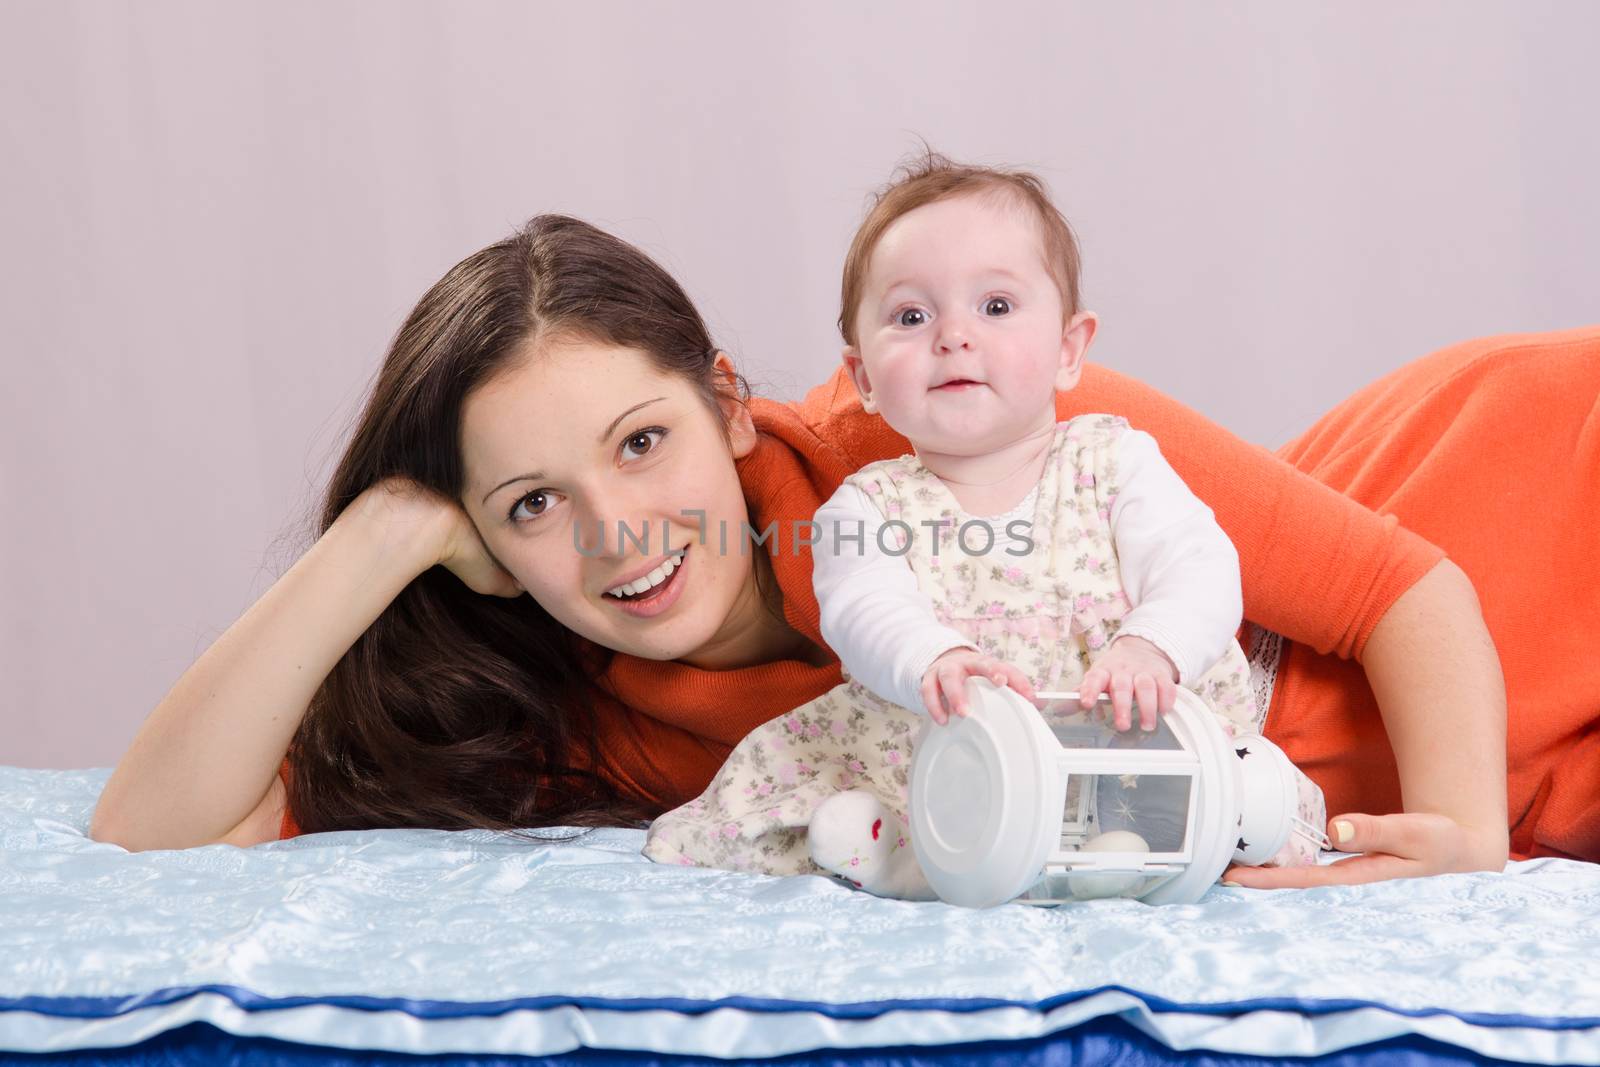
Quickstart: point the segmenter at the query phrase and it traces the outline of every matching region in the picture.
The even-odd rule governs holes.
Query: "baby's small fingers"
[[[1086,673],[1079,686],[1079,702],[1081,708],[1088,709],[1093,706],[1104,691],[1109,681],[1109,672],[1101,668],[1096,667],[1091,669]]]
[[[1115,730],[1125,731],[1131,728],[1132,677],[1123,671],[1113,675],[1110,687],[1113,707]]]
[[[921,693],[925,708],[932,719],[938,724],[942,725],[944,720],[941,708],[941,699],[939,693],[937,673],[931,671],[925,675],[921,684]]]
[[[1036,702],[1035,690],[1028,676],[1018,668],[1008,663],[1003,665],[1006,680],[1012,689],[1031,702]]]
[[[971,669],[966,666],[956,666],[940,671],[939,685],[946,703],[952,713],[964,717],[967,713],[966,683]]]
[[[1144,731],[1155,730],[1158,706],[1156,678],[1149,674],[1140,674],[1134,678],[1134,692],[1139,711],[1140,729]]]
[[[1159,709],[1162,714],[1169,714],[1175,709],[1177,685],[1171,680],[1163,677],[1157,677],[1157,694]]]

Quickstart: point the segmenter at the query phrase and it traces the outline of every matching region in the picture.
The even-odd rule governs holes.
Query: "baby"
[[[738,745],[703,795],[653,824],[644,852],[657,860],[784,874],[825,870],[879,895],[919,900],[933,897],[909,846],[907,786],[912,740],[925,714],[941,725],[967,711],[967,680],[980,674],[1032,698],[1036,690],[1077,689],[1085,709],[1107,692],[1116,729],[1155,728],[1157,713],[1172,710],[1177,684],[1193,689],[1233,732],[1259,730],[1246,659],[1233,637],[1243,614],[1237,554],[1209,510],[1165,463],[1152,437],[1107,414],[1056,423],[1056,394],[1076,386],[1098,319],[1079,307],[1077,241],[1036,178],[1028,174],[958,165],[933,155],[884,192],[854,238],[844,271],[841,320],[845,364],[865,407],[911,441],[914,454],[870,465],[848,478],[815,516],[821,534],[812,554],[823,635],[842,661],[846,684],[754,731]],[[1309,862],[1313,857],[1285,850],[1274,862]]]

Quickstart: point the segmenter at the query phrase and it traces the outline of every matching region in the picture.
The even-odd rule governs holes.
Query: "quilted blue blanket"
[[[1046,910],[1015,904],[986,911],[876,899],[819,877],[776,878],[655,865],[640,857],[643,831],[603,830],[566,842],[484,832],[390,831],[313,835],[245,850],[226,846],[133,855],[83,834],[106,771],[32,771],[0,767],[0,1051],[38,1053],[134,1046],[198,1023],[244,1038],[274,1038],[313,1048],[546,1056],[584,1049],[745,1058],[884,1048],[1003,1047],[1119,1020],[1162,1049],[1316,1057],[1410,1036],[1434,1048],[1528,1062],[1600,1064],[1600,866],[1550,860],[1511,864],[1506,872],[1274,893],[1214,887],[1198,905],[1157,907],[1111,899]]]

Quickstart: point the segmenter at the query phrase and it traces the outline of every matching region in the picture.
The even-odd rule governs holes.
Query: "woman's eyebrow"
[[[656,402],[667,399],[666,397],[660,396],[637,404],[618,415],[597,438],[597,444],[604,444],[622,421],[635,412]]]
[[[597,444],[604,444],[620,423],[630,415],[651,404],[667,399],[664,395],[637,404],[620,413],[597,438]],[[519,481],[543,479],[545,475],[542,471],[535,471],[510,478],[490,490],[483,498],[482,503],[486,504],[489,498],[502,489]]]

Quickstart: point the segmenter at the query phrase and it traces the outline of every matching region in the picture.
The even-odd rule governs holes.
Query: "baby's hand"
[[[1087,672],[1079,686],[1080,704],[1085,709],[1091,708],[1103,692],[1109,691],[1112,700],[1115,730],[1131,729],[1131,700],[1136,699],[1140,709],[1140,728],[1147,731],[1156,728],[1157,711],[1163,714],[1171,712],[1175,703],[1177,672],[1173,663],[1161,650],[1147,640],[1130,635],[1115,639],[1106,652]]]
[[[967,648],[956,648],[944,653],[934,660],[922,677],[921,690],[927,711],[938,725],[947,724],[951,712],[964,717],[968,714],[966,684],[969,677],[976,676],[988,678],[997,685],[1008,685],[1031,702],[1034,698],[1033,688],[1027,676],[1010,664]]]

